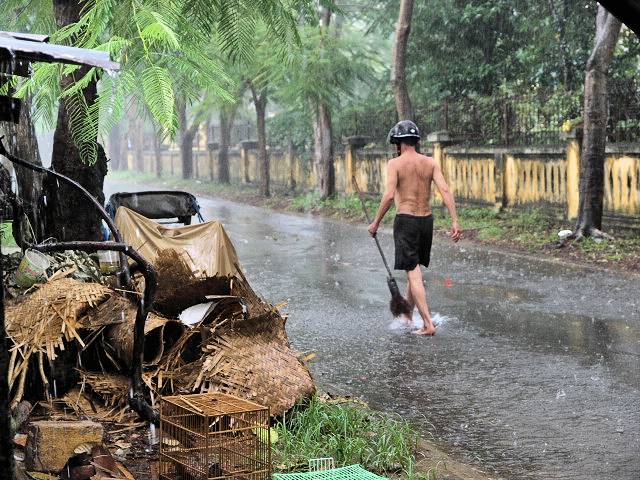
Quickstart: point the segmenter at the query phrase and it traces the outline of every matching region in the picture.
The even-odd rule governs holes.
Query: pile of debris
[[[292,407],[301,399],[313,395],[315,387],[307,366],[290,347],[285,328],[286,318],[280,314],[279,309],[260,298],[252,289],[241,271],[234,247],[220,222],[210,222],[174,228],[165,227],[121,206],[115,220],[125,240],[140,252],[158,271],[158,290],[145,323],[144,366],[142,378],[147,390],[149,404],[156,407],[161,396],[219,392],[250,400],[270,408],[271,415],[279,416]],[[47,282],[34,285],[22,295],[6,301],[5,320],[11,355],[9,378],[13,408],[25,400],[50,410],[50,418],[67,418],[71,415],[103,422],[134,422],[128,405],[130,393],[130,368],[133,355],[133,332],[137,309],[136,295],[144,290],[144,278],[133,278],[134,291],[123,291],[106,280],[100,283],[80,281],[67,275],[72,269],[58,269]]]

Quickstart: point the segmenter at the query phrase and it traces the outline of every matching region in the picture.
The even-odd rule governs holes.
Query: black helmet
[[[420,136],[418,127],[412,121],[404,120],[397,123],[390,131],[388,135],[388,142],[392,144],[400,144],[400,138],[413,137],[418,139],[422,138]]]

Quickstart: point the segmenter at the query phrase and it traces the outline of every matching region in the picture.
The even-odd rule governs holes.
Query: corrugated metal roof
[[[110,60],[109,52],[44,43],[48,40],[48,36],[5,32],[0,32],[0,59],[3,63],[7,61],[24,62],[58,62],[68,64],[83,65],[112,70],[119,70],[121,64]]]

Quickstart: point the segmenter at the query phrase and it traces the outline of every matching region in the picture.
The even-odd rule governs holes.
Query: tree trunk
[[[117,171],[129,171],[129,139],[127,133],[128,127],[127,129],[128,123],[126,122],[121,125],[121,138],[119,152],[119,161],[117,167]]]
[[[406,82],[406,52],[411,26],[413,7],[413,0],[401,0],[398,21],[394,38],[392,58],[393,58],[390,78],[395,100],[399,120],[414,120],[414,116],[408,89]]]
[[[111,129],[108,135],[108,144],[107,153],[110,163],[110,165],[113,171],[117,171],[122,169],[121,166],[123,163],[122,154],[123,150],[122,145],[126,141],[123,137],[123,129],[121,123],[118,123]]]
[[[578,238],[591,235],[601,235],[603,209],[605,153],[607,113],[607,77],[622,23],[603,8],[599,6],[594,49],[587,64],[584,92],[584,127],[579,185],[579,211],[573,234]]]
[[[260,192],[263,197],[270,197],[270,178],[269,159],[266,147],[266,125],[265,121],[266,115],[266,107],[268,99],[267,90],[265,89],[258,90],[253,84],[251,89],[256,111],[257,128],[258,136],[258,162],[260,169],[261,181]]]
[[[234,123],[235,115],[237,111],[237,106],[230,109],[222,108],[219,115],[220,123],[220,139],[218,155],[218,182],[221,184],[230,184],[229,150],[231,143],[231,130]]]
[[[161,178],[163,173],[162,143],[161,136],[157,132],[154,136],[154,150],[155,156],[156,174],[157,178]]]
[[[47,235],[60,241],[81,240],[101,240],[104,236],[100,214],[94,207],[78,208],[87,204],[85,196],[75,188],[51,178],[45,178],[44,182],[47,199]],[[107,161],[105,151],[95,138],[83,145],[83,149],[93,149],[96,153],[96,162],[91,165],[84,162],[73,140],[67,108],[68,99],[62,98],[59,104],[57,124],[54,134],[51,167],[56,171],[81,184],[99,203],[104,204],[103,184],[107,171]],[[82,5],[76,1],[54,0],[54,10],[58,27],[61,28],[78,20]],[[96,82],[90,82],[82,91],[86,105],[92,105],[97,97]],[[77,78],[81,78],[88,71],[88,67],[81,67],[70,76],[64,76],[61,81],[61,87],[63,91]]]
[[[187,119],[186,104],[181,99],[177,103],[180,134],[180,147],[182,163],[182,179],[191,179],[193,176],[193,141],[195,137],[195,129],[188,126]]]
[[[317,186],[322,199],[330,198],[335,192],[335,174],[334,155],[332,137],[332,122],[329,108],[322,104],[314,105],[314,120],[313,124],[315,144],[314,145],[314,156],[318,181]]]
[[[7,138],[11,140],[10,148],[14,155],[28,162],[42,166],[38,143],[34,125],[31,117],[30,104],[30,98],[24,98],[19,117],[19,124],[4,122],[4,132]],[[43,175],[13,163],[18,189],[17,195],[29,206],[25,211],[38,240],[43,240],[43,221],[42,210],[44,205],[43,182]]]
[[[143,173],[145,169],[144,162],[144,122],[141,118],[137,117],[133,122],[132,126],[133,136],[134,165],[135,170],[139,172]]]

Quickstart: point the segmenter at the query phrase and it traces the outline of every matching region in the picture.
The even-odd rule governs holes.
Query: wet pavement
[[[429,304],[438,332],[433,338],[410,335],[411,329],[389,315],[385,268],[364,224],[355,226],[331,220],[299,215],[287,215],[229,202],[199,198],[205,220],[221,220],[235,245],[245,274],[252,287],[272,304],[288,301],[281,313],[288,314],[287,331],[295,351],[313,351],[317,356],[308,363],[318,384],[332,385],[366,401],[372,408],[396,412],[426,427],[440,446],[458,458],[481,467],[496,476],[512,479],[640,479],[640,311],[638,293],[639,276],[532,259],[523,255],[508,255],[441,238],[435,240],[431,266],[425,275]],[[392,260],[391,232],[383,229],[378,236],[388,259]],[[402,272],[395,273],[402,291],[407,284]]]

